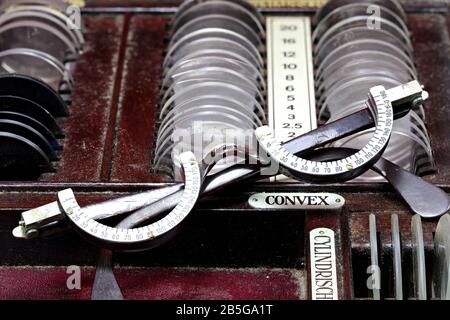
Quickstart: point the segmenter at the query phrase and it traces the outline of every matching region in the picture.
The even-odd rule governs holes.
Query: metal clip
[[[44,226],[64,219],[64,215],[60,207],[59,203],[56,201],[45,205],[22,213],[22,218],[19,222],[19,225],[14,229],[12,233],[14,237],[19,238],[29,239],[37,237],[39,234],[39,229]]]
[[[386,90],[387,97],[391,103],[397,118],[400,115],[404,115],[410,111],[412,107],[414,108],[422,103],[430,97],[427,91],[423,90],[423,86],[417,81],[412,81],[408,83]]]

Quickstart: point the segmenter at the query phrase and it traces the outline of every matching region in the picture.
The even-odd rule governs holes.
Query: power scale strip
[[[266,19],[267,29],[267,59],[268,81],[268,119],[270,127],[274,130],[275,137],[278,141],[285,142],[317,128],[314,82],[312,54],[311,31],[311,22],[309,17],[305,16],[286,17],[270,16]],[[291,181],[283,176],[276,176],[271,181]]]

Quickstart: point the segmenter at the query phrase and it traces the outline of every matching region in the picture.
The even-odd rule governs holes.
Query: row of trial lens
[[[330,0],[319,10],[314,19],[313,46],[315,69],[315,84],[319,123],[323,124],[343,117],[364,108],[367,97],[367,88],[382,84],[388,89],[417,79],[417,73],[414,62],[414,54],[403,8],[396,0]],[[419,105],[405,117],[395,121],[394,128],[389,145],[384,153],[384,157],[406,169],[419,175],[425,175],[435,170],[429,136],[427,131],[423,106]],[[359,149],[368,141],[373,134],[374,129],[370,129],[333,143],[333,147],[348,147]],[[364,181],[375,181],[382,178],[368,172],[357,180]]]
[[[433,299],[450,300],[450,286],[449,282],[450,272],[450,215],[447,214],[441,217],[438,223],[433,241],[434,241],[434,249],[432,254],[426,254],[426,249],[421,217],[418,214],[412,217],[410,226],[411,230],[412,266],[413,272],[409,275],[403,273],[404,262],[402,257],[404,256],[401,230],[398,215],[392,213],[391,220],[391,243],[392,257],[391,266],[383,265],[379,263],[379,259],[382,255],[379,249],[383,249],[379,245],[376,216],[372,213],[369,217],[370,246],[371,256],[371,265],[373,269],[371,273],[375,276],[379,275],[383,276],[386,270],[392,270],[393,277],[389,279],[390,285],[394,290],[394,296],[396,300],[405,300],[408,296],[405,280],[413,283],[413,290],[412,295],[414,299],[421,300]],[[384,298],[390,288],[379,286],[372,287],[372,296],[374,300],[379,300]],[[377,282],[381,284],[382,282],[373,277],[372,281]],[[427,266],[432,268],[432,270],[427,270]]]
[[[168,28],[168,44],[163,64],[163,72],[161,88],[161,99],[155,153],[155,163],[158,170],[176,178],[180,177],[178,155],[184,151],[193,151],[200,159],[208,150],[207,146],[230,142],[230,137],[245,137],[252,134],[252,130],[262,125],[265,118],[265,25],[262,17],[250,3],[244,0],[221,1],[213,0],[200,1],[188,0],[183,3],[173,18]]]
[[[69,6],[63,0],[44,1],[31,1],[5,0],[0,8],[0,155],[1,159],[0,174],[1,179],[20,179],[37,178],[41,173],[54,171],[52,162],[58,160],[57,153],[61,146],[58,140],[63,137],[59,118],[68,116],[67,105],[71,103],[71,97],[73,86],[73,72],[76,61],[83,49],[84,40],[79,24],[71,19],[65,9]]]

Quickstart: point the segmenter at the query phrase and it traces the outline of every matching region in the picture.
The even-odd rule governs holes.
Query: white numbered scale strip
[[[102,247],[125,250],[149,249],[160,243],[157,239],[164,239],[175,230],[191,211],[200,195],[239,181],[266,178],[265,173],[270,172],[268,168],[279,167],[272,175],[282,173],[298,180],[309,182],[332,183],[349,180],[363,173],[379,162],[390,136],[393,119],[407,113],[414,104],[421,103],[427,98],[427,94],[416,80],[407,84],[387,90],[380,86],[371,89],[366,109],[353,114],[296,138],[284,144],[274,138],[272,130],[265,126],[257,129],[255,134],[266,155],[260,157],[258,165],[237,165],[214,175],[201,178],[197,163],[192,153],[184,154],[185,183],[140,194],[108,201],[80,209],[74,199],[72,191],[63,191],[59,196],[59,201],[43,207],[24,212],[18,227],[14,229],[13,235],[20,238],[31,238],[58,224],[68,222],[84,236]],[[408,173],[392,164],[393,169],[382,173],[391,177],[390,181],[395,181],[394,187],[414,212],[426,217],[435,217],[446,213],[450,207],[449,198],[442,190],[412,174]],[[377,127],[374,135],[364,148],[354,154],[341,159],[314,161],[315,148],[373,126]],[[129,227],[116,228],[106,227],[95,221],[134,211],[121,224]],[[130,229],[149,219],[157,217],[161,219],[144,228]],[[227,149],[219,154],[225,153],[229,156],[238,156],[236,149]],[[329,158],[337,157],[334,150],[330,149]],[[323,160],[323,152],[327,153],[327,149],[319,149]],[[306,158],[299,157],[306,152],[310,152]],[[168,211],[171,213],[162,217],[157,216]],[[424,207],[423,203],[434,203]]]
[[[285,142],[317,128],[312,51],[310,18],[306,16],[288,17],[280,17],[275,16],[267,18],[267,49],[268,91],[268,124],[273,129],[275,138],[281,142]],[[284,176],[273,177],[273,181],[281,181],[286,180]]]
[[[268,112],[269,126],[274,130],[275,136],[280,142],[285,142],[317,128],[312,54],[310,18],[305,16],[300,17],[267,17],[267,26],[268,94],[270,98],[268,102]]]

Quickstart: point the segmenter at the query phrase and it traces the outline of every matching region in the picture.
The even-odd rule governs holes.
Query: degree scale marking
[[[175,208],[163,218],[147,226],[130,229],[113,228],[100,223],[83,214],[83,210],[78,205],[73,194],[72,190],[64,190],[58,194],[59,200],[66,213],[68,218],[79,228],[84,232],[97,239],[114,244],[137,243],[148,241],[158,237],[166,233],[181,223],[192,210],[195,205],[200,193],[201,179],[200,169],[195,157],[192,153],[188,152],[180,156],[186,177],[184,192],[179,202]]]
[[[307,176],[337,176],[364,166],[383,151],[387,144],[392,131],[393,121],[393,111],[391,103],[387,98],[386,90],[381,85],[371,89],[370,93],[375,104],[377,111],[376,129],[374,134],[366,146],[352,156],[339,160],[347,162],[346,166],[333,166],[333,162],[314,162],[303,159],[292,154],[278,141],[274,137],[272,130],[266,126],[261,127],[256,130],[256,136],[262,147],[267,153],[271,157],[277,162],[289,173],[301,173]]]

